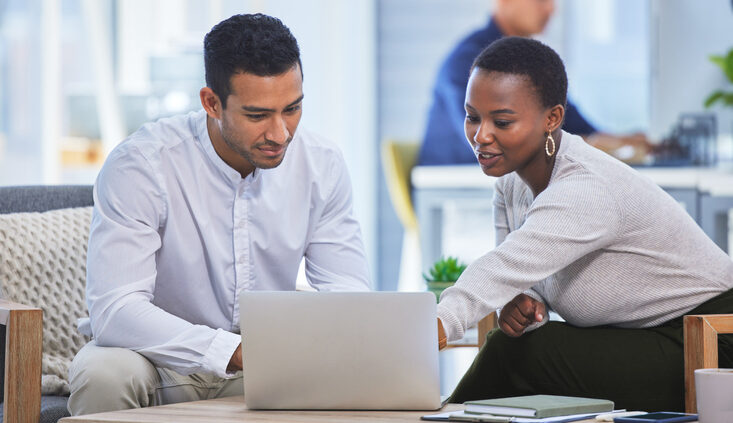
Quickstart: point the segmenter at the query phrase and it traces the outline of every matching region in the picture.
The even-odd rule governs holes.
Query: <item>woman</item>
[[[511,37],[494,42],[476,58],[470,76],[465,104],[465,133],[485,174],[498,177],[494,202],[497,247],[471,264],[453,287],[443,292],[438,308],[440,342],[462,338],[464,331],[490,312],[501,308],[500,329],[489,334],[485,345],[452,395],[452,402],[538,393],[605,398],[615,401],[617,408],[652,410],[682,410],[684,406],[682,314],[733,313],[733,261],[707,237],[677,202],[652,182],[624,164],[585,143],[580,137],[561,131],[566,101],[567,79],[562,61],[552,49],[535,40]],[[733,367],[733,341],[721,336],[720,367]],[[548,322],[548,310],[556,311],[568,323]]]

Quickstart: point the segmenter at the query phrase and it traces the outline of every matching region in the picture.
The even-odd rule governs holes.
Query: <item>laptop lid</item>
[[[240,299],[240,324],[242,336],[245,403],[252,409],[270,409],[431,410],[441,407],[440,396],[435,297],[432,293],[370,292],[259,292],[243,292]]]

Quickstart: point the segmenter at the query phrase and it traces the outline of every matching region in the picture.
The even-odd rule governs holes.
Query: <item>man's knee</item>
[[[136,352],[123,348],[117,348],[97,347],[93,341],[82,348],[74,359],[69,370],[70,388],[69,411],[75,415],[148,406],[159,377],[155,367],[145,358]]]

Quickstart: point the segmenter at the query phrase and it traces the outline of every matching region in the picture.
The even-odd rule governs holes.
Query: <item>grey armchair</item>
[[[0,303],[0,360],[1,371],[0,376],[2,398],[2,411],[0,421],[10,422],[37,423],[55,422],[59,419],[69,415],[66,407],[68,396],[41,396],[42,319],[42,306],[38,304],[20,304],[10,300],[3,294]],[[0,215],[7,215],[13,213],[44,212],[62,209],[93,206],[92,185],[83,186],[38,186],[0,187]],[[14,259],[9,254],[8,226],[13,224],[3,221],[6,226],[0,226],[0,266],[9,267],[6,261]],[[4,292],[7,280],[0,280]],[[46,272],[52,280],[55,276],[54,272]],[[86,245],[75,247],[86,252]],[[67,281],[58,280],[51,283],[63,284]],[[28,269],[30,271],[37,272],[42,269]],[[35,267],[44,265],[40,262]]]

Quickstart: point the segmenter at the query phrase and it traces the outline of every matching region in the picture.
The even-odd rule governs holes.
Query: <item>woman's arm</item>
[[[538,300],[526,294],[522,293],[517,296],[502,308],[498,321],[500,329],[506,334],[512,337],[519,337],[530,328],[534,329],[533,325],[537,326],[547,321],[547,311],[544,302]]]
[[[466,329],[486,315],[510,302],[516,296],[526,291],[585,255],[603,248],[614,242],[623,220],[623,212],[602,181],[588,172],[575,172],[555,182],[536,198],[526,214],[526,220],[517,228],[508,234],[500,245],[471,264],[462,275],[454,286],[444,291],[438,309],[448,340],[460,339]]]

